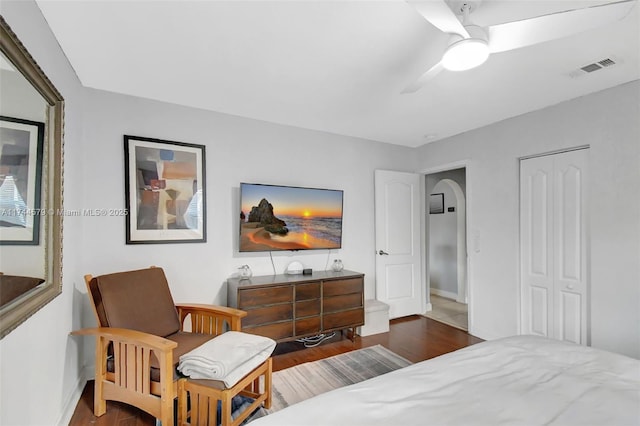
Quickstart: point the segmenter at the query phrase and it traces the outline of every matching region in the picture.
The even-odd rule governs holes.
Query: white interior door
[[[578,150],[565,153],[534,158],[521,161],[521,286],[522,291],[521,328],[523,333],[540,335],[587,345],[587,311],[586,228],[585,217],[586,195],[587,150]]]
[[[521,270],[522,292],[522,330],[524,334],[533,334],[552,338],[553,314],[553,219],[552,214],[553,192],[553,156],[545,156],[521,161]]]
[[[420,242],[420,215],[421,209],[420,178],[418,174],[381,170],[375,170],[375,216],[376,238],[376,287],[377,299],[390,305],[389,314],[391,318],[423,313]]]
[[[587,298],[586,225],[585,220],[587,164],[587,149],[554,156],[555,187],[554,192],[554,218],[555,232],[554,237],[555,257],[554,261],[555,303],[554,310],[556,314],[555,331],[556,338],[583,345],[587,344]]]

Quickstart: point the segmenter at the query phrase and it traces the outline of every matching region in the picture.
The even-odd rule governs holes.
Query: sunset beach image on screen
[[[307,188],[286,186],[240,183],[240,235],[239,252],[263,251],[329,249],[341,248],[342,232],[343,191],[339,190]]]

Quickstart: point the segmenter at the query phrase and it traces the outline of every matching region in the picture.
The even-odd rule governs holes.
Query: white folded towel
[[[222,334],[181,356],[179,362],[178,369],[181,373],[194,379],[210,379],[223,381],[227,387],[231,387],[251,371],[271,356],[276,344],[274,340],[266,337],[235,331],[230,331]]]

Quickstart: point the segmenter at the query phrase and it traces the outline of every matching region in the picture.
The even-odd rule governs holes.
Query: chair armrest
[[[115,396],[132,395],[144,399],[152,397],[151,365],[152,353],[157,358],[160,376],[159,391],[161,395],[171,395],[170,391],[174,378],[173,349],[179,346],[176,342],[154,335],[134,330],[118,328],[103,327],[99,328],[90,328],[73,331],[71,335],[96,335],[96,362],[95,373],[96,389],[100,388],[101,393],[106,385]],[[108,357],[112,354],[114,367],[112,372],[108,372]],[[103,405],[101,411],[107,410]]]
[[[184,327],[184,321],[188,315],[191,315],[192,332],[218,335],[226,331],[225,322],[231,330],[237,331],[241,331],[241,319],[247,315],[247,312],[229,307],[203,304],[177,304],[176,306],[182,326]]]
[[[96,328],[89,328],[77,330],[70,333],[72,335],[92,335],[105,338],[110,341],[138,344],[161,352],[170,352],[177,346],[176,342],[151,334],[129,329],[105,327],[100,327]]]
[[[219,313],[224,315],[235,316],[242,318],[246,316],[248,312],[241,310],[237,309],[223,306],[204,304],[176,304],[176,308],[180,309],[189,310],[202,310],[214,313]]]

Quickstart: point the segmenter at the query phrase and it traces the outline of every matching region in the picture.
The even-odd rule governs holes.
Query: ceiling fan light
[[[457,41],[449,46],[443,57],[442,64],[445,69],[452,71],[462,71],[474,68],[480,65],[486,61],[489,55],[489,48],[485,40],[471,38]]]

